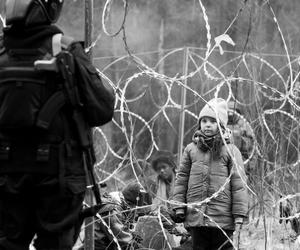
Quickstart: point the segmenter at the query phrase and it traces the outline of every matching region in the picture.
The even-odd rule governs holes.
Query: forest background
[[[299,0],[272,1],[254,0],[159,0],[102,1],[94,1],[93,40],[92,54],[94,63],[101,72],[104,81],[114,86],[117,96],[114,120],[109,124],[94,130],[95,144],[98,161],[96,167],[99,180],[106,183],[108,191],[119,189],[133,179],[151,178],[155,182],[155,175],[149,166],[152,155],[158,150],[167,150],[172,152],[178,162],[182,147],[191,141],[191,137],[196,128],[198,115],[205,102],[215,96],[234,100],[255,139],[255,143],[249,159],[244,163],[251,164],[248,186],[252,198],[248,236],[249,240],[247,249],[256,249],[258,239],[262,241],[263,249],[292,249],[293,238],[287,225],[278,225],[278,202],[289,198],[293,205],[293,212],[297,213],[299,207],[297,198],[299,191],[299,112],[300,84],[298,80],[299,73],[300,25],[300,4]],[[84,40],[84,0],[67,0],[58,24],[66,34]],[[3,14],[3,0],[0,11]]]

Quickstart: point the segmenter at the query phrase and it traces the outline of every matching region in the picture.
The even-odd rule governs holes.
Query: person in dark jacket
[[[246,177],[241,154],[237,147],[230,142],[230,134],[226,131],[226,127],[228,119],[227,109],[227,102],[219,97],[208,102],[200,112],[198,121],[199,127],[193,136],[193,141],[185,147],[179,170],[177,172],[173,198],[177,205],[175,205],[175,215],[178,221],[184,221],[185,227],[189,229],[192,237],[193,250],[234,249],[229,240],[232,237],[234,230],[238,233],[244,220],[247,216],[248,204],[248,195],[246,185]],[[217,119],[222,130],[222,134],[219,130]]]
[[[96,217],[94,242],[95,250],[113,250],[117,249],[117,242],[122,250],[137,249],[142,247],[139,243],[143,240],[134,231],[134,224],[140,214],[144,214],[143,208],[139,209],[137,208],[140,207],[152,204],[147,204],[147,198],[146,200],[147,193],[139,183],[135,182],[131,182],[122,189],[122,191],[117,191],[103,194],[102,199],[102,206],[98,213],[98,217]],[[83,247],[79,248],[83,250]]]
[[[1,228],[0,249],[11,250],[19,250],[28,249],[34,237],[34,245],[37,250],[55,249],[60,250],[71,250],[74,242],[74,236],[75,226],[80,215],[86,188],[86,175],[84,167],[84,156],[83,145],[79,135],[79,131],[88,136],[91,127],[103,125],[112,119],[114,108],[114,92],[102,83],[97,71],[88,58],[81,43],[65,36],[59,28],[53,25],[59,17],[64,0],[6,0],[6,22],[0,42],[0,222]],[[64,51],[72,61],[62,61],[69,74],[63,76],[62,71],[39,68],[43,66],[57,66],[48,62],[57,61]],[[81,115],[84,129],[78,130],[74,114]],[[65,87],[66,77],[72,77],[74,86],[69,88]]]

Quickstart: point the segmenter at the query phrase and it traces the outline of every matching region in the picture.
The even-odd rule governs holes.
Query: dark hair
[[[213,141],[213,145],[211,150],[212,154],[212,159],[217,160],[215,159],[219,159],[220,155],[221,155],[222,147],[224,144],[224,142],[223,141],[220,133],[218,133],[215,137]]]
[[[174,156],[171,152],[167,151],[158,151],[152,155],[151,165],[154,171],[157,171],[158,165],[158,163],[163,163],[161,162],[168,164],[175,172],[176,166],[176,162],[175,164]]]
[[[133,204],[137,202],[137,199],[139,196],[141,188],[140,184],[136,182],[132,182],[125,186],[125,187],[122,191],[122,193],[126,201],[126,202],[130,203],[134,203]]]

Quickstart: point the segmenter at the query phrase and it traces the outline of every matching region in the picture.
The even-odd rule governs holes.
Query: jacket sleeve
[[[173,200],[179,202],[186,203],[186,195],[188,187],[189,178],[191,166],[191,162],[189,150],[189,144],[184,150],[182,158],[179,169],[176,175],[174,190]],[[176,206],[173,208],[179,208],[184,206]]]
[[[242,161],[242,156],[239,150],[236,146],[232,145],[231,150],[232,148],[231,152],[234,158],[229,161],[229,166],[232,170],[231,182],[232,198],[232,213],[235,219],[236,218],[243,217],[247,217],[248,209],[248,201],[249,203],[248,193],[247,186],[246,188],[247,179],[244,168],[243,159]]]
[[[161,215],[161,220],[164,228],[170,233],[172,233],[172,229],[176,226],[176,224],[174,220],[174,216],[175,216],[173,211],[169,209],[165,206],[161,206],[159,207]]]
[[[103,125],[108,122],[112,120],[114,109],[115,94],[111,86],[109,86],[103,82],[100,77],[96,68],[95,68],[85,52],[80,42],[73,42],[69,47],[70,53],[74,56],[75,66],[75,75],[79,92],[83,105],[84,114],[88,123],[91,127]]]

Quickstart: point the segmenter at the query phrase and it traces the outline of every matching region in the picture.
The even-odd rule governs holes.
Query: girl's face
[[[216,134],[218,130],[218,127],[216,119],[209,117],[203,117],[200,122],[201,131],[207,136],[212,136]]]

